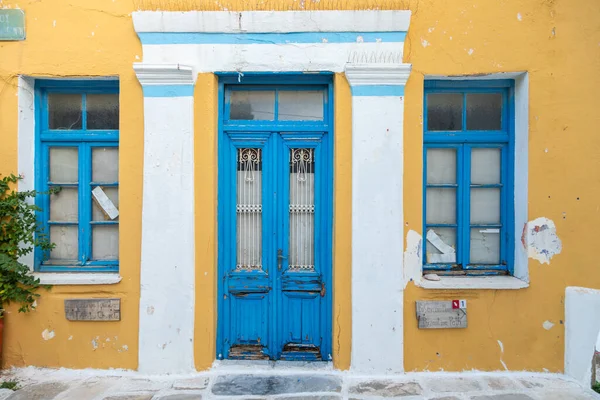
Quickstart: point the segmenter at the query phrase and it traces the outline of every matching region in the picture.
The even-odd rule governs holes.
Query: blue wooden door
[[[219,330],[217,352],[218,358],[242,359],[329,360],[331,351],[331,278],[332,192],[331,100],[331,85],[247,85],[223,83],[219,149],[219,261],[220,285]]]

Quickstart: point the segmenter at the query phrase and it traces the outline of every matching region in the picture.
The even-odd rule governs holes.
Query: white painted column
[[[352,350],[351,367],[353,371],[382,374],[403,372],[403,366],[403,197],[403,133],[404,87],[410,71],[411,64],[388,63],[364,63],[360,64],[346,64],[346,76],[352,88],[352,327]]]
[[[151,65],[138,63],[133,65],[144,92],[144,151],[140,306],[139,325],[139,371],[152,374],[175,373],[185,373],[194,371],[194,309],[195,303],[194,286],[195,268],[194,245],[194,136],[193,103],[194,77],[191,67],[179,65]]]

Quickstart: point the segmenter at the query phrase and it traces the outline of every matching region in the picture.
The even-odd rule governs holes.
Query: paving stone
[[[199,394],[185,393],[187,394],[173,394],[159,397],[159,400],[201,400],[203,395]]]
[[[591,400],[598,399],[598,395],[590,393],[587,393],[581,388],[577,389],[569,390],[554,390],[546,392],[537,392],[542,399],[546,400]]]
[[[195,378],[179,380],[175,381],[173,385],[173,389],[182,390],[187,390],[189,389],[194,390],[205,389],[208,385],[209,381],[209,377],[197,377]]]
[[[574,382],[560,379],[553,378],[537,377],[532,377],[534,378],[519,379],[519,382],[528,389],[547,388],[581,388],[578,384]]]
[[[308,395],[307,396],[303,396],[281,397],[276,397],[277,400],[330,400],[341,400],[341,397],[337,395],[318,395],[314,396]]]
[[[112,395],[108,397],[106,397],[102,400],[150,400],[152,399],[154,395],[150,393],[140,394],[141,393],[138,393],[134,394]]]
[[[73,387],[71,389],[59,394],[54,400],[91,399],[101,395],[109,392],[111,388],[115,386],[120,382],[121,378],[109,377],[103,378],[95,378],[85,381],[80,384]]]
[[[286,376],[226,375],[217,377],[216,381],[212,389],[213,394],[224,396],[255,395],[273,395],[289,393],[334,392],[341,392],[341,380],[333,376],[320,376],[308,375]]]
[[[9,389],[0,389],[0,400],[4,400],[6,399],[14,393],[15,392]]]
[[[443,396],[445,397],[439,397],[431,398],[428,400],[461,400],[457,397],[453,396]]]
[[[8,397],[8,400],[50,400],[55,398],[59,394],[70,388],[67,384],[60,382],[48,382],[46,383],[41,383],[28,386],[18,390]]]
[[[489,377],[484,379],[490,389],[497,390],[517,390],[522,388],[513,380],[509,378],[505,377]]]
[[[422,392],[422,388],[417,382],[401,382],[389,380],[377,380],[375,381],[369,381],[361,382],[350,387],[349,393],[357,395],[367,395],[385,397],[394,397],[420,395]]]
[[[515,394],[502,394],[490,395],[476,396],[470,398],[473,400],[533,400],[533,398],[525,394],[522,394],[519,393]]]
[[[149,392],[156,392],[163,389],[167,389],[172,386],[172,382],[158,379],[154,380],[144,379],[123,379],[115,388],[115,392],[127,393],[140,391]]]
[[[425,382],[425,386],[429,387],[430,390],[434,392],[457,392],[461,393],[473,391],[478,391],[482,389],[481,384],[477,380],[468,378],[463,378],[459,377],[455,378],[447,377],[449,378],[430,378]]]

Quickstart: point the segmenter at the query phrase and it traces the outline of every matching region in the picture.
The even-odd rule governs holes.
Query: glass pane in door
[[[314,149],[298,148],[290,150],[290,193],[289,216],[290,220],[289,245],[289,271],[314,271],[314,228],[315,206],[315,172]]]
[[[237,254],[236,271],[247,271],[262,270],[262,150],[257,148],[240,148],[237,152],[237,178],[236,195],[237,203],[236,207],[237,221]]]

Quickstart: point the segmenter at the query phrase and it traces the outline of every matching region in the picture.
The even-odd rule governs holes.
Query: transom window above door
[[[328,120],[328,110],[327,91],[320,86],[290,85],[286,87],[252,86],[246,85],[238,88],[230,87],[225,96],[225,102],[224,119],[225,123],[242,124],[259,124],[267,122],[275,122],[283,124],[294,124],[300,122],[323,124]]]
[[[512,273],[514,253],[514,192],[513,185],[514,163],[514,140],[513,85],[512,81],[428,81],[425,86],[424,127],[424,271],[434,271],[442,274],[487,275]]]

